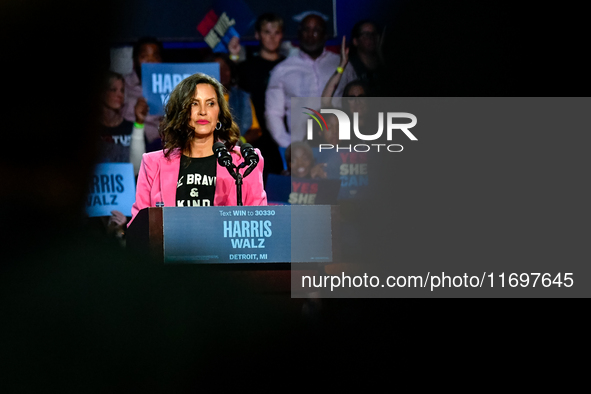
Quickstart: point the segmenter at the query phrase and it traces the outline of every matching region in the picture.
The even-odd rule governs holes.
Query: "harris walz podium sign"
[[[150,243],[149,248],[165,263],[204,263],[208,264],[227,263],[276,263],[307,262],[324,263],[332,261],[331,207],[320,205],[314,206],[274,206],[184,207],[147,208],[141,211],[136,219],[129,228],[129,232],[148,234],[142,238]]]

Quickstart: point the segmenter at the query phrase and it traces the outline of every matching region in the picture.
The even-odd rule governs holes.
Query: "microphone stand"
[[[235,180],[237,196],[237,206],[243,206],[242,199],[242,190],[243,178],[242,174],[238,171],[246,166],[246,162],[242,162],[238,167],[235,167],[235,172],[234,174],[231,170],[230,172],[234,178]]]

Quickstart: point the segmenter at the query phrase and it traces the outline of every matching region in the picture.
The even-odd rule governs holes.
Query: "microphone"
[[[243,177],[245,177],[251,173],[258,164],[259,160],[259,156],[254,149],[248,142],[240,146],[242,156],[244,157],[245,163],[247,163],[248,167],[244,173]]]
[[[213,151],[217,158],[219,164],[224,167],[229,168],[233,166],[232,160],[231,156],[226,147],[223,143],[218,141],[213,144]]]
[[[237,177],[236,173],[232,170],[236,167],[235,166],[232,161],[232,158],[226,147],[223,143],[218,141],[213,144],[213,150],[214,154],[217,158],[219,165],[224,166],[235,180]]]

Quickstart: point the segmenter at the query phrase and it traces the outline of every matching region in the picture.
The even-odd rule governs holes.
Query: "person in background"
[[[145,151],[144,124],[148,109],[146,101],[142,98],[138,99],[134,108],[135,123],[124,119],[122,115],[125,93],[124,79],[122,75],[108,70],[104,75],[100,103],[101,107],[99,122],[99,155],[98,162],[125,163],[131,162],[134,167],[134,173],[137,177],[142,156]],[[89,218],[87,226],[96,233],[117,238],[123,247],[127,218],[123,213],[117,210],[111,210],[111,216]]]
[[[368,85],[369,91],[367,94],[371,96],[379,96],[384,94],[385,76],[386,71],[381,51],[380,43],[381,37],[376,24],[369,20],[362,20],[353,27],[351,34],[351,43],[348,56],[343,66],[343,54],[341,50],[342,82],[335,86],[334,97],[343,97],[344,88],[348,83],[354,80],[360,80]],[[348,61],[351,67],[345,67]]]
[[[328,178],[325,170],[326,164],[324,163],[315,163],[315,159],[311,148],[306,142],[300,141],[295,141],[287,147],[285,154],[288,165],[288,169],[282,172],[282,175],[290,176],[298,178]]]
[[[133,45],[133,69],[131,73],[125,76],[125,101],[123,109],[123,117],[131,122],[135,122],[135,109],[136,103],[140,100],[144,100],[142,89],[142,76],[141,69],[143,63],[162,63],[162,45],[155,37],[142,37]],[[146,152],[162,149],[162,143],[158,131],[158,127],[163,117],[154,115],[147,115],[145,119],[145,128]]]
[[[272,136],[280,147],[285,148],[293,141],[302,141],[305,136],[305,126],[291,131],[291,97],[320,97],[326,84],[339,65],[339,56],[324,49],[327,38],[326,21],[320,16],[312,13],[304,18],[300,24],[299,31],[300,50],[298,55],[291,56],[279,64],[272,70],[266,94],[266,107],[265,111],[267,126]],[[320,107],[320,101],[318,103],[312,107]]]
[[[347,82],[341,90],[342,99],[339,97],[334,97],[336,90],[342,86],[347,81],[343,76],[351,67],[347,67],[349,60],[349,48],[346,47],[345,37],[343,37],[341,46],[340,63],[338,70],[329,79],[322,93],[322,108],[328,108],[333,107],[340,108],[349,114],[351,120],[353,117],[353,113],[358,112],[358,126],[363,130],[367,122],[367,102],[366,97],[370,96],[372,92],[368,82],[362,79],[355,79]]]
[[[324,146],[329,145],[335,146],[339,144],[338,135],[339,125],[337,117],[333,114],[327,113],[323,115],[327,125],[327,127],[320,128],[314,127],[314,138],[310,141],[306,141],[313,155],[315,162],[322,166],[322,170],[324,171],[324,178],[333,179],[338,179],[340,175],[341,155],[333,149],[319,149],[319,146],[324,145]],[[331,107],[326,108],[331,109]]]
[[[144,126],[148,111],[147,102],[142,98],[138,99],[134,107],[134,122],[124,119],[122,112],[124,107],[125,93],[124,79],[122,75],[108,70],[104,77],[100,117],[100,131],[101,141],[99,145],[100,162],[131,162],[134,167],[134,173],[137,177],[142,156],[145,150]]]
[[[260,43],[259,51],[238,65],[239,74],[238,83],[241,89],[250,93],[258,120],[265,120],[265,95],[269,80],[271,70],[286,58],[280,52],[283,35],[283,19],[278,15],[271,13],[265,13],[258,17],[255,24],[255,37]],[[263,176],[265,181],[269,173],[280,174],[284,167],[282,159],[277,144],[269,132],[265,121],[260,123],[262,133],[260,138],[252,142],[253,146],[260,149],[265,158],[265,167]]]
[[[370,90],[369,86],[363,80],[355,80],[348,83],[345,87],[343,91],[342,107],[352,118],[354,113],[358,113],[358,125],[361,130],[363,130],[365,125],[369,122],[368,116],[370,103],[368,97]],[[377,120],[372,118],[372,121]]]
[[[237,123],[241,133],[239,144],[244,143],[253,143],[259,139],[262,133],[249,93],[241,89],[237,83],[237,73],[236,66],[225,53],[216,53],[206,58],[206,62],[215,62],[219,64],[220,68],[220,81],[225,89],[224,98],[228,103],[233,116],[233,120]]]
[[[349,60],[349,49],[346,45],[346,38],[347,37],[343,36],[341,46],[340,56],[340,60],[339,65],[327,82],[322,92],[321,107],[325,108],[338,105],[334,104],[332,99],[338,86],[340,86],[347,83],[347,79],[343,79],[343,74],[351,67],[347,67]]]

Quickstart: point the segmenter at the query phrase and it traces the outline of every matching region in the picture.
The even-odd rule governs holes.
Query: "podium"
[[[180,207],[146,208],[140,211],[127,231],[127,245],[130,250],[149,253],[152,258],[165,264],[174,263],[211,264],[254,263],[327,263],[332,261],[332,212],[334,208],[330,206],[312,205],[307,206],[223,207]]]
[[[146,254],[154,263],[168,265],[188,265],[205,266],[256,282],[256,287],[270,291],[289,291],[294,270],[303,275],[323,273],[323,263],[333,262],[332,244],[333,224],[332,218],[337,207],[319,205],[293,206],[174,207],[146,208],[139,212],[127,231],[127,248],[134,253]]]

